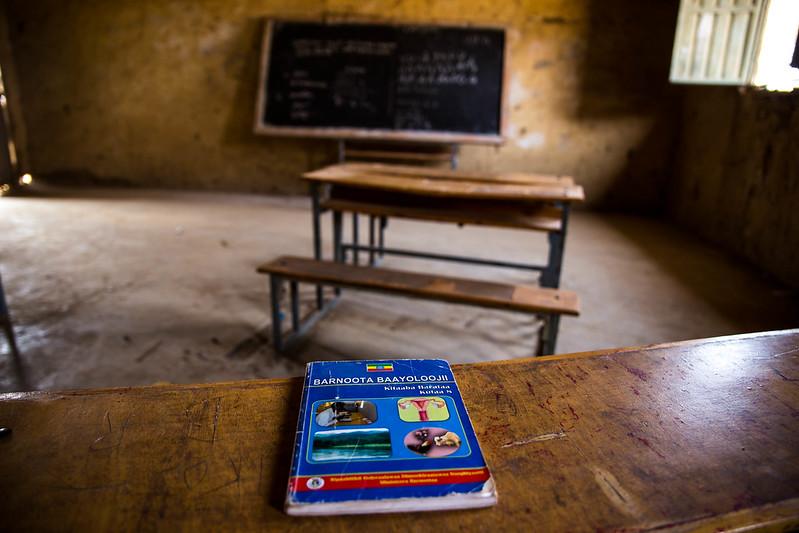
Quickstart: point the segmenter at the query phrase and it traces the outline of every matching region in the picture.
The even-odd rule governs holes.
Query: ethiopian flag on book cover
[[[394,368],[392,363],[371,363],[366,365],[367,372],[393,372]]]

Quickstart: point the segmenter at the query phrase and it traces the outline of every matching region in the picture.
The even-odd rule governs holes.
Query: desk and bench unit
[[[13,431],[0,440],[0,530],[213,531],[436,531],[715,531],[724,529],[786,531],[799,526],[799,329],[558,356],[452,366],[499,493],[499,505],[482,510],[377,515],[292,518],[282,513],[303,379],[256,380],[202,385],[172,385],[83,391],[0,394],[0,425]]]
[[[258,271],[271,276],[270,286],[274,345],[280,352],[284,347],[280,302],[282,281],[289,280],[293,335],[287,341],[294,341],[317,317],[310,317],[304,325],[299,316],[297,282],[317,283],[317,313],[323,313],[332,302],[324,302],[322,284],[385,292],[421,298],[512,310],[544,316],[544,332],[539,337],[538,354],[554,353],[560,314],[579,315],[578,297],[572,292],[559,288],[570,205],[584,199],[583,189],[570,178],[517,173],[470,172],[437,168],[365,163],[343,163],[305,174],[311,189],[314,244],[314,259],[282,257],[259,267]],[[384,233],[388,217],[488,226],[546,232],[549,240],[548,262],[543,265],[386,247]],[[375,268],[379,258],[386,254],[541,272],[540,279],[531,278],[531,284],[518,285]],[[323,258],[321,216],[328,211],[332,213],[332,261]],[[352,237],[350,242],[343,242],[343,213],[352,214]],[[359,233],[359,215],[368,215],[368,242],[362,245]],[[360,266],[362,253],[367,255],[366,266]]]
[[[432,164],[449,162],[455,168],[460,144],[500,145],[506,140],[509,100],[507,96],[509,76],[505,28],[468,25],[405,24],[368,21],[325,20],[317,21],[265,20],[254,130],[257,134],[337,139],[339,147],[339,164],[305,174],[313,201],[313,259],[281,257],[257,269],[270,277],[273,345],[278,352],[287,348],[336,302],[342,286],[436,300],[494,307],[542,315],[543,330],[534,353],[545,354],[554,352],[560,314],[578,314],[577,295],[558,289],[570,203],[583,201],[583,190],[569,178],[513,173],[469,172],[418,166],[345,163],[351,157]],[[389,217],[547,231],[551,251],[545,266],[428,251],[402,249],[385,245],[385,229]],[[490,280],[468,280],[372,268],[386,254],[540,271],[540,286],[503,284]],[[298,282],[317,285],[315,313],[300,318]],[[333,232],[333,257],[322,257],[321,215],[332,212]],[[291,331],[283,332],[282,282],[288,281]],[[352,214],[352,240],[345,243],[342,233],[344,212]],[[368,215],[368,244],[360,242],[359,215]],[[324,285],[335,287],[335,299],[325,302]],[[368,254],[367,268],[359,266],[361,254]],[[385,145],[368,147],[374,141]]]

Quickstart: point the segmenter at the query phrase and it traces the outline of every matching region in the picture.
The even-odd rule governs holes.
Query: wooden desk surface
[[[570,185],[574,184],[573,178],[569,176],[560,176],[515,172],[475,171],[426,166],[414,165],[356,162],[348,162],[333,165],[333,167],[350,171],[355,171],[366,174],[392,175],[425,178],[457,179],[455,180],[495,183],[510,183],[534,185],[539,184]]]
[[[483,179],[477,173],[460,171],[430,169],[423,175],[407,171],[408,167],[387,165],[348,164],[330,165],[321,169],[303,174],[303,178],[310,181],[428,196],[493,200],[509,200],[539,202],[544,201],[562,201],[571,202],[584,200],[584,192],[582,187],[573,183],[570,178],[561,178],[520,174],[486,175]]]
[[[454,369],[488,462],[496,477],[500,505],[485,510],[319,518],[290,518],[281,512],[301,390],[299,379],[49,393],[22,393],[0,395],[0,425],[11,427],[14,433],[0,440],[0,529],[99,530],[244,530],[373,531],[406,533],[410,531],[559,530],[677,529],[707,531],[755,524],[772,530],[799,525],[799,329],[566,356],[458,366]]]

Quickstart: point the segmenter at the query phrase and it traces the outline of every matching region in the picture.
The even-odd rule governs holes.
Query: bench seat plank
[[[258,273],[278,275],[285,278],[304,282],[329,284],[335,286],[357,288],[413,296],[428,299],[518,311],[555,313],[573,315],[579,315],[579,302],[576,294],[570,291],[522,285],[515,285],[378,268],[355,266],[341,263],[290,256],[284,256],[258,267]]]

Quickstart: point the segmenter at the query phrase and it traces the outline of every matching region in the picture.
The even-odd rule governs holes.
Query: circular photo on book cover
[[[405,422],[438,422],[448,420],[450,416],[445,400],[439,397],[409,397],[398,400],[399,417]]]
[[[419,428],[411,431],[404,437],[404,444],[410,451],[423,456],[432,458],[445,457],[457,451],[461,445],[461,439],[459,435],[447,429],[432,427],[427,428]]]

